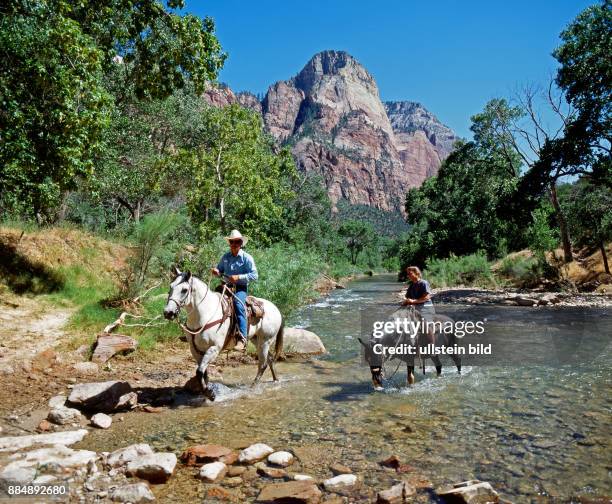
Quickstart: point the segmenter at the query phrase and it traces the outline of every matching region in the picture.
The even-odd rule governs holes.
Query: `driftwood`
[[[106,363],[110,358],[119,353],[128,353],[135,350],[137,346],[137,341],[129,336],[118,334],[110,334],[106,332],[98,335],[94,350],[92,357],[92,361],[100,363]]]

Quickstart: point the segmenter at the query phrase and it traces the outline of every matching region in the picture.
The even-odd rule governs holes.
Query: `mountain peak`
[[[312,87],[314,83],[319,81],[325,77],[337,76],[342,77],[353,77],[359,80],[370,82],[374,82],[373,78],[367,71],[355,58],[345,51],[326,50],[316,54],[309,60],[301,71],[294,77],[293,81],[296,87],[308,93]]]

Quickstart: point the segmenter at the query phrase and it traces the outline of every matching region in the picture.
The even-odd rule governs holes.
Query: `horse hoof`
[[[374,386],[374,391],[380,392],[378,391],[384,391],[384,387],[380,386]]]
[[[216,395],[212,389],[209,388],[204,390],[204,396],[212,402],[213,401],[215,401],[216,397]]]

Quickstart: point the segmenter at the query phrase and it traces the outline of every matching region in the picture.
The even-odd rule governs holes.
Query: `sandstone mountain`
[[[449,154],[456,137],[452,130],[442,124],[420,104],[412,102],[381,102],[377,85],[370,73],[348,53],[339,51],[325,51],[315,55],[294,78],[271,85],[262,101],[250,93],[234,94],[229,88],[211,89],[207,94],[210,103],[217,106],[235,102],[261,113],[267,131],[280,143],[290,145],[299,169],[321,174],[334,204],[341,200],[393,212],[403,211],[405,192],[410,187],[418,186],[428,177],[436,174],[441,163]]]

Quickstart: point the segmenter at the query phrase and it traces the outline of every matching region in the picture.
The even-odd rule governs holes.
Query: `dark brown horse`
[[[442,365],[439,355],[435,352],[435,348],[446,347],[453,347],[458,342],[454,332],[446,332],[441,329],[454,321],[447,316],[434,314],[431,318],[432,324],[428,324],[427,330],[416,330],[416,332],[398,332],[386,333],[380,338],[371,337],[366,343],[359,338],[365,350],[365,358],[370,367],[373,385],[377,389],[383,389],[383,369],[385,362],[399,359],[407,364],[407,384],[412,385],[415,381],[414,371],[415,367],[415,357],[420,360],[423,372],[425,375],[425,359],[431,358],[435,366],[437,375],[440,376],[442,372]],[[422,328],[423,316],[413,307],[397,310],[390,320],[406,319],[417,324]],[[461,372],[461,356],[448,352],[457,367],[459,375]],[[383,351],[391,348],[400,349],[404,352],[391,353]]]

